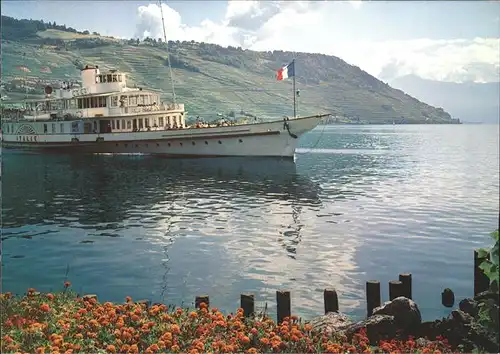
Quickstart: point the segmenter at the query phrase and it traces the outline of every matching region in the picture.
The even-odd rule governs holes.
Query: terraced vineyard
[[[185,103],[190,117],[199,116],[207,117],[222,113],[246,111],[263,119],[293,114],[292,81],[276,81],[275,70],[293,59],[293,54],[281,51],[267,52],[256,52],[234,48],[224,48],[213,44],[185,42],[170,42],[169,47],[177,101]],[[2,82],[7,95],[13,97],[26,80],[37,87],[41,94],[45,81],[70,80],[79,80],[79,69],[86,64],[96,64],[103,68],[114,68],[128,72],[130,85],[147,86],[160,91],[165,100],[172,99],[166,47],[161,43],[127,41],[95,36],[73,39],[52,29],[40,32],[28,40],[2,40]],[[350,65],[338,58],[319,54],[296,53],[297,88],[301,90],[298,102],[298,113],[302,115],[326,112],[363,122],[380,123],[404,122],[409,123],[452,123],[448,113],[419,101],[389,86],[356,67]],[[25,73],[16,69],[20,65],[26,65],[32,72]],[[39,67],[49,66],[52,73],[39,73]],[[56,41],[56,45],[43,45],[51,38]]]

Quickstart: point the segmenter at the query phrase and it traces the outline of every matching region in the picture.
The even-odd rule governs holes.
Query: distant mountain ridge
[[[291,81],[276,81],[276,70],[296,57],[297,88],[301,91],[298,101],[298,114],[303,115],[327,112],[351,121],[370,123],[455,123],[451,116],[441,108],[433,107],[393,88],[358,68],[336,57],[327,55],[278,51],[258,52],[204,43],[169,41],[170,59],[174,74],[175,91],[178,102],[185,103],[190,117],[214,115],[220,112],[267,118],[293,114],[293,97]],[[164,98],[172,97],[166,47],[160,39],[147,38],[141,42],[137,39],[123,40],[68,28],[62,25],[40,21],[22,20],[2,16],[2,96],[24,96],[26,82],[29,94],[41,94],[45,84],[55,84],[59,81],[79,80],[80,69],[86,64],[96,64],[103,68],[113,68],[128,72],[133,83],[162,91]],[[21,66],[27,67],[31,72],[20,71]]]
[[[492,83],[461,83],[443,82],[428,80],[412,75],[407,75],[390,81],[391,86],[401,89],[415,97],[430,104],[439,106],[444,108],[454,116],[464,122],[499,123],[500,117],[500,82]]]

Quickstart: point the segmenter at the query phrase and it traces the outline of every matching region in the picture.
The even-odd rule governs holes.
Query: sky
[[[320,53],[338,56],[350,64],[355,65],[384,81],[411,74],[427,79],[452,82],[500,82],[500,1],[272,1],[187,1],[162,1],[168,40],[191,40],[236,46],[254,50],[280,50]],[[2,15],[52,21],[82,30],[96,31],[102,34],[125,38],[163,37],[160,9],[156,1],[36,1],[2,0]]]

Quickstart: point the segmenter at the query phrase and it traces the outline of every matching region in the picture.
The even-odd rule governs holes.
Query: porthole
[[[136,149],[138,146],[136,143],[135,145]]]
[[[219,140],[218,143],[221,144],[223,143]]]
[[[192,143],[193,147],[195,144],[194,140]]]
[[[183,146],[183,143],[181,141],[180,146]]]
[[[171,143],[168,143],[169,148],[171,145]]]
[[[160,146],[158,142],[156,145],[158,148]]]
[[[208,141],[205,141],[205,144],[208,145]]]
[[[242,139],[239,139],[239,143],[242,143],[243,142]]]

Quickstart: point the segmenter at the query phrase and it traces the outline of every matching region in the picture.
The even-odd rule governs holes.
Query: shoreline
[[[70,289],[71,284],[65,281],[64,290],[57,293],[40,293],[30,288],[24,296],[13,296],[9,293],[0,294],[0,308],[2,315],[2,352],[97,352],[126,353],[187,352],[193,353],[212,352],[299,352],[318,353],[363,352],[367,353],[388,352],[431,352],[435,353],[470,352],[473,348],[479,352],[491,352],[495,343],[476,319],[479,301],[492,299],[495,295],[488,291],[478,294],[475,299],[465,299],[460,302],[460,309],[453,310],[449,318],[423,322],[417,304],[410,299],[400,296],[373,309],[372,314],[362,321],[353,322],[336,308],[332,292],[325,297],[325,314],[306,322],[285,310],[276,322],[264,313],[254,313],[252,297],[242,298],[242,306],[235,313],[227,314],[208,306],[209,300],[206,296],[197,297],[194,309],[176,307],[163,304],[151,304],[146,300],[135,302],[127,296],[124,303],[99,302],[96,295],[79,296]]]

